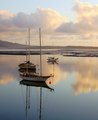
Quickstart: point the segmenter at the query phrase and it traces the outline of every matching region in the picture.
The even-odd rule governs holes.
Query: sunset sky
[[[38,28],[40,27],[42,28],[43,38],[43,43],[44,45],[49,44],[56,43],[56,45],[66,45],[64,46],[71,45],[94,46],[98,46],[98,1],[96,0],[35,0],[4,0],[0,1],[0,40],[4,40],[12,42],[23,43],[25,44],[25,40],[27,39],[27,28],[29,27],[32,29],[31,34],[31,41],[35,46],[38,42],[37,38],[38,36]]]

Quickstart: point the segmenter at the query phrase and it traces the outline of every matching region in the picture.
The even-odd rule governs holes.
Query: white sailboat
[[[28,70],[24,73],[21,73],[20,75],[22,79],[32,81],[44,82],[50,77],[52,77],[52,75],[43,76],[42,73],[42,59],[41,55],[42,57],[41,44],[41,29],[39,27],[39,34],[40,48],[40,75],[39,75],[35,73],[29,73]]]

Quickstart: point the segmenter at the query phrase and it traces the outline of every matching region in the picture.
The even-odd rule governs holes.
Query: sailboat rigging
[[[51,75],[43,76],[42,73],[42,57],[41,44],[41,29],[39,27],[39,35],[40,49],[40,75],[37,74],[33,72],[31,73],[27,72],[23,73],[20,74],[21,78],[25,80],[36,81],[40,81],[41,82],[46,81],[49,77],[53,77]]]
[[[28,68],[29,73],[31,71],[35,72],[36,70],[36,64],[35,66],[32,62],[31,64],[30,57],[30,28],[28,28],[28,43],[26,40],[26,61],[20,64],[19,65],[19,71],[22,72],[26,72],[27,68]]]

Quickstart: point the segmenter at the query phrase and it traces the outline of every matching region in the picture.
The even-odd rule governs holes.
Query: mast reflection
[[[39,87],[40,88],[40,92],[39,90],[40,93],[40,97],[39,106],[39,118],[38,116],[39,120],[42,120],[42,93],[44,88],[45,88],[51,91],[54,91],[54,89],[50,87],[45,83],[47,82],[37,82],[39,81],[35,82],[35,81],[21,80],[20,82],[20,85],[22,85],[26,86],[26,99],[25,104],[26,102],[25,108],[26,112],[25,110],[26,114],[26,120],[28,120],[28,111],[30,108],[30,88],[33,87]]]

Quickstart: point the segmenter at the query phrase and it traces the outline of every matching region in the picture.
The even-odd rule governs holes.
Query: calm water
[[[53,120],[98,120],[98,58],[85,58],[65,57],[59,56],[59,60],[58,64],[48,64],[46,60],[48,56],[44,55],[46,56],[43,56],[43,74],[46,75],[54,74],[54,78],[49,78],[46,82],[46,84],[50,87],[54,89],[54,91],[52,91],[46,88],[40,87],[21,85],[20,82],[22,80],[19,75],[18,68],[18,64],[24,61],[26,57],[22,56],[0,56],[0,120]],[[31,56],[31,61],[39,67],[39,56]],[[37,70],[39,73],[39,68]]]

